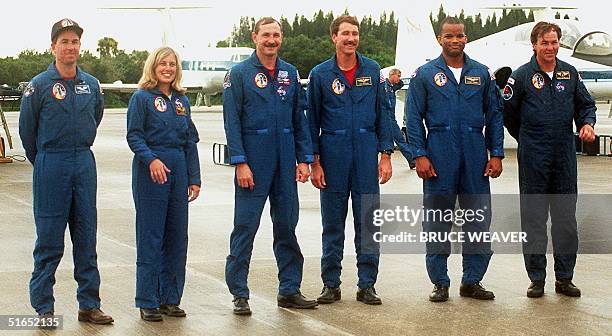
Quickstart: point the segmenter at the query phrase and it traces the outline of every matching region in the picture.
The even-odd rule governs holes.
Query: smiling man
[[[251,311],[248,302],[250,292],[247,283],[254,238],[259,226],[262,212],[267,199],[269,198],[274,240],[273,246],[278,268],[279,287],[277,300],[278,306],[288,308],[313,308],[317,306],[316,301],[306,299],[300,292],[304,260],[295,233],[299,210],[299,205],[296,181],[306,182],[310,174],[309,163],[313,162],[312,145],[304,112],[305,99],[297,69],[277,56],[282,42],[282,31],[278,20],[265,16],[256,23],[252,37],[257,49],[250,58],[234,66],[226,76],[223,95],[223,110],[225,131],[229,149],[230,163],[236,166],[235,189],[234,226],[230,239],[230,253],[227,259],[225,273],[226,281],[234,300],[234,314],[249,315]]]
[[[573,297],[581,297],[581,292],[572,282],[578,247],[578,237],[576,216],[577,168],[573,123],[579,132],[579,139],[591,143],[595,138],[596,106],[574,67],[556,58],[562,33],[560,27],[553,23],[539,22],[534,27],[530,36],[534,53],[530,61],[513,72],[504,89],[503,96],[505,101],[504,116],[505,125],[509,132],[518,142],[519,184],[521,196],[521,228],[527,235],[527,243],[523,244],[525,264],[531,283],[527,291],[527,297],[543,297],[546,273],[547,220],[550,212],[553,249],[556,292]]]
[[[491,207],[489,178],[497,178],[502,173],[503,143],[503,119],[498,90],[493,77],[485,66],[468,57],[463,51],[467,41],[463,23],[455,17],[448,17],[441,22],[438,41],[442,49],[442,55],[417,69],[411,80],[407,95],[406,110],[409,143],[416,158],[416,168],[418,176],[423,179],[423,204],[426,209],[454,210],[457,198],[461,208],[485,212],[484,220],[465,223],[462,228],[464,232],[485,232],[489,231]],[[491,257],[490,242],[463,242],[463,275],[460,288],[460,295],[477,299],[489,300],[494,298],[493,292],[486,290],[481,284]],[[450,242],[426,242],[426,266],[430,280],[435,286],[428,300],[435,302],[448,301],[450,281],[447,270],[447,262],[450,252]],[[449,232],[454,224],[450,220],[426,218],[423,222],[423,231],[439,233]]]
[[[308,89],[308,116],[316,161],[312,165],[312,183],[320,192],[321,211],[323,231],[322,238],[321,276],[323,281],[322,293],[318,299],[318,303],[332,303],[341,299],[340,279],[343,255],[345,225],[349,194],[352,200],[355,234],[355,249],[357,254],[358,284],[357,300],[374,305],[383,303],[374,288],[378,273],[379,257],[378,246],[373,242],[362,213],[362,195],[379,195],[379,184],[385,183],[391,178],[392,170],[390,156],[393,144],[389,126],[389,104],[385,92],[384,81],[378,63],[356,52],[359,45],[359,23],[355,17],[342,14],[331,23],[330,32],[336,51],[332,58],[318,65],[311,71]]]
[[[113,323],[113,318],[101,312],[99,294],[100,278],[97,266],[96,241],[97,220],[96,201],[96,167],[93,154],[90,149],[96,136],[96,130],[101,121],[103,112],[103,97],[97,79],[86,73],[77,66],[83,30],[74,20],[62,19],[54,24],[51,31],[51,47],[55,60],[46,71],[34,77],[23,93],[19,124],[19,132],[28,160],[34,165],[33,180],[33,206],[37,237],[34,253],[34,269],[30,283],[30,299],[32,305],[39,315],[54,315],[53,286],[55,282],[55,273],[64,251],[64,232],[68,224],[73,245],[74,277],[78,283],[77,298],[79,305],[78,320],[101,324]]]

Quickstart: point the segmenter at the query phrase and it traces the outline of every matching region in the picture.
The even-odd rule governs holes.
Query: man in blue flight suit
[[[509,132],[518,142],[519,185],[521,196],[521,228],[527,235],[527,243],[522,244],[526,269],[531,282],[527,292],[528,297],[543,297],[546,273],[547,219],[550,210],[555,275],[555,292],[578,298],[582,293],[572,282],[578,244],[578,238],[576,217],[577,170],[575,142],[572,121],[577,127],[581,141],[592,142],[595,138],[594,126],[596,119],[596,105],[584,85],[576,69],[571,65],[556,58],[562,31],[555,23],[539,22],[533,28],[530,38],[534,52],[530,61],[513,72],[502,93],[505,101],[504,122]]]
[[[357,300],[369,304],[382,304],[374,288],[378,273],[379,249],[373,241],[371,228],[362,213],[362,198],[370,195],[379,196],[379,183],[384,184],[391,178],[392,170],[390,158],[393,144],[389,127],[389,105],[384,88],[384,79],[376,62],[363,56],[356,51],[359,44],[359,23],[355,17],[343,15],[333,21],[330,28],[331,37],[336,49],[335,56],[312,69],[308,86],[309,109],[307,114],[310,124],[315,160],[312,166],[312,183],[320,192],[323,231],[322,238],[321,276],[324,286],[317,302],[322,303],[332,303],[341,299],[340,279],[343,255],[345,222],[347,214],[349,194],[352,200],[358,273],[358,285]],[[378,163],[378,152],[382,157]]]
[[[250,58],[234,66],[227,75],[224,84],[223,101],[224,123],[231,164],[236,165],[234,227],[230,240],[230,253],[227,259],[225,274],[228,287],[234,298],[234,314],[249,315],[251,311],[248,304],[249,292],[247,281],[254,238],[259,226],[263,208],[268,197],[270,201],[270,211],[273,224],[273,247],[278,266],[279,290],[277,300],[279,307],[312,309],[318,305],[315,300],[307,300],[300,292],[304,260],[295,233],[298,220],[299,206],[296,181],[306,182],[310,174],[308,164],[313,161],[312,146],[304,111],[306,105],[297,68],[277,57],[282,41],[282,33],[280,23],[271,17],[264,17],[256,23],[252,37],[257,49]]]
[[[489,230],[491,205],[489,179],[498,177],[502,173],[503,143],[503,117],[498,90],[493,77],[485,66],[471,59],[463,52],[467,39],[462,22],[454,17],[447,17],[441,23],[438,41],[442,48],[442,55],[417,69],[411,80],[408,91],[406,107],[408,138],[416,159],[417,174],[423,179],[424,205],[426,210],[454,211],[457,195],[461,209],[480,212],[484,215],[463,224],[463,232],[485,232]],[[480,282],[484,276],[491,256],[490,243],[465,241],[463,245],[463,275],[460,288],[460,295],[477,299],[494,299],[494,294],[483,287]],[[450,251],[450,241],[441,242],[427,241],[426,246],[426,261],[427,271],[434,288],[429,297],[430,301],[439,302],[448,300],[448,289],[451,283],[447,273],[447,261]],[[443,233],[451,231],[453,222],[434,215],[425,217],[422,228],[426,232]]]
[[[389,107],[390,125],[394,142],[398,146],[400,151],[407,161],[408,161],[410,169],[414,169],[416,165],[411,153],[404,134],[397,123],[395,116],[396,100],[396,91],[402,88],[404,84],[401,80],[401,70],[394,68],[389,71],[389,75],[385,82],[385,89],[389,102]]]
[[[78,320],[100,324],[113,323],[113,318],[101,312],[99,294],[100,278],[97,266],[96,241],[97,220],[96,201],[96,167],[93,154],[90,150],[103,115],[103,97],[97,79],[79,69],[77,63],[83,29],[74,20],[62,19],[53,25],[51,33],[51,48],[56,61],[44,72],[33,78],[24,91],[21,105],[19,133],[28,159],[34,166],[33,179],[33,206],[37,237],[34,252],[34,269],[30,283],[30,299],[32,305],[39,315],[54,315],[53,286],[55,282],[55,271],[63,255],[65,229],[68,224],[73,245],[74,277],[78,283],[77,298],[79,305]]]

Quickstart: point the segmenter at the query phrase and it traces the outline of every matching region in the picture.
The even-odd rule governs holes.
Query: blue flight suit
[[[555,273],[557,280],[572,279],[578,247],[578,238],[576,217],[577,171],[575,142],[572,121],[578,130],[585,124],[596,124],[596,105],[584,85],[576,69],[569,64],[557,59],[552,79],[541,70],[534,55],[531,61],[514,70],[504,89],[503,96],[505,101],[504,116],[505,125],[510,133],[518,142],[519,183],[521,196],[521,226],[523,231],[527,233],[527,243],[523,244],[525,263],[529,278],[533,281],[544,280],[546,276],[547,219],[550,211]]]
[[[355,234],[354,242],[357,255],[358,279],[358,286],[363,289],[373,286],[377,279],[379,260],[378,245],[373,242],[371,222],[362,218],[362,196],[379,195],[378,174],[378,152],[392,149],[393,144],[389,124],[389,106],[379,65],[374,61],[357,53],[358,66],[355,73],[354,85],[349,85],[342,71],[337,65],[336,56],[314,67],[311,72],[307,93],[309,105],[308,116],[313,142],[314,153],[319,155],[327,187],[320,191],[321,210],[323,231],[322,240],[321,275],[324,285],[333,288],[339,288],[342,265],[345,230],[349,194],[352,200]]]
[[[405,137],[399,126],[395,117],[396,97],[395,92],[403,87],[404,83],[400,81],[400,82],[394,85],[390,83],[390,82],[387,78],[385,81],[385,91],[387,95],[389,102],[389,106],[390,126],[394,142],[396,143],[405,159],[409,162],[413,160],[411,152]]]
[[[483,210],[484,220],[473,220],[463,226],[463,232],[484,232],[489,231],[491,208],[489,177],[483,176],[488,159],[487,149],[492,157],[503,157],[503,113],[498,90],[493,77],[485,66],[471,59],[466,54],[459,84],[441,56],[418,68],[411,80],[407,95],[406,111],[409,142],[415,157],[427,156],[438,176],[423,181],[424,209],[454,210],[457,195],[461,209]],[[484,276],[492,253],[489,243],[465,241],[463,245],[463,271],[462,284],[474,284],[480,282]],[[431,282],[444,287],[450,287],[450,279],[447,273],[447,261],[450,251],[450,243],[427,242],[426,266]],[[428,232],[450,232],[453,222],[434,217],[423,220],[423,231]],[[423,120],[427,129],[426,133]]]
[[[30,283],[30,298],[32,306],[40,314],[54,311],[53,286],[55,282],[55,272],[64,252],[64,233],[68,222],[73,247],[74,277],[78,284],[77,297],[80,309],[86,310],[100,307],[99,289],[100,278],[97,266],[96,241],[97,220],[96,199],[97,180],[95,159],[90,149],[96,136],[97,128],[101,121],[104,107],[103,97],[97,79],[78,68],[75,79],[63,79],[56,69],[55,64],[51,64],[46,71],[34,77],[24,92],[21,103],[19,126],[20,137],[28,159],[33,165],[33,206],[37,237],[34,252],[34,269]]]
[[[201,184],[199,160],[197,148],[198,133],[192,121],[189,102],[187,96],[173,91],[170,98],[157,89],[147,90],[139,89],[131,96],[127,113],[127,141],[134,154],[132,165],[132,189],[136,212],[137,276],[135,306],[141,308],[156,308],[163,304],[180,304],[184,286],[188,241],[188,186]],[[163,184],[156,183],[152,180],[149,165],[156,159],[161,160],[171,172],[167,173],[167,182]]]
[[[305,102],[297,68],[278,58],[273,77],[261,63],[254,51],[250,58],[234,66],[226,76],[223,97],[224,124],[231,164],[247,163],[252,171],[255,186],[253,190],[242,188],[235,182],[234,226],[230,239],[230,252],[227,258],[225,273],[226,282],[231,293],[236,297],[250,298],[247,281],[254,238],[259,226],[263,208],[268,197],[270,201],[270,212],[273,225],[273,249],[277,261],[280,295],[292,295],[299,291],[302,278],[303,257],[294,231],[298,222],[299,205],[296,181],[296,163],[313,163],[312,145],[304,112]]]

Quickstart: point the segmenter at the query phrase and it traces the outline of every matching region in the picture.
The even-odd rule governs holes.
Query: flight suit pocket
[[[481,85],[466,85],[462,93],[464,99],[470,103],[481,103],[482,101],[483,96],[482,92],[483,90],[483,86]]]
[[[34,189],[34,212],[36,217],[52,217],[61,216],[67,213],[67,209],[70,205],[65,198],[72,193],[70,179],[70,174],[64,172],[62,165],[64,161],[60,154],[52,154],[50,158],[46,153],[38,153],[35,160],[34,177],[33,185]]]
[[[166,201],[168,199],[172,177],[172,172],[166,173],[167,179],[166,183],[162,184],[159,184],[153,181],[150,175],[150,171],[148,167],[141,163],[139,163],[140,167],[138,173],[136,191],[137,195],[135,195],[137,199]],[[163,158],[159,158],[166,166],[170,167],[172,164]]]

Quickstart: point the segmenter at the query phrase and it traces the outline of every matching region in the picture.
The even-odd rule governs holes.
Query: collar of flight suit
[[[332,57],[330,59],[327,70],[331,70],[337,74],[343,74],[343,72],[339,67],[337,63],[337,58],[335,52]],[[356,52],[357,62],[357,68],[355,76],[357,77],[357,75],[364,66],[364,62],[363,57],[360,52]]]
[[[164,93],[157,87],[145,91],[151,92],[149,93],[156,95],[160,95],[169,100],[171,98]],[[171,89],[171,97],[174,98],[179,98],[184,95],[182,94],[181,94],[176,91],[172,88]]]
[[[438,68],[444,71],[449,80],[456,84],[457,84],[455,77],[450,69],[447,64],[442,54],[434,61],[434,65]],[[464,52],[464,62],[462,70],[462,75],[466,74],[474,65],[474,61]]]
[[[255,50],[250,57],[249,59],[252,65],[263,70],[265,70],[265,74],[269,75],[269,72],[267,68],[265,68],[260,61],[257,56]],[[275,75],[278,74],[278,70],[283,70],[287,71],[289,70],[287,66],[286,65],[287,63],[283,61],[280,57],[277,56],[276,60],[275,69]]]
[[[541,69],[538,63],[535,55],[532,55],[530,62],[529,62],[531,67],[534,72],[538,72],[545,73],[545,71],[541,70]],[[556,57],[555,58],[555,67],[553,71],[555,75],[557,71],[562,70],[566,71],[569,70],[567,67],[562,64],[560,60]],[[555,76],[552,77],[555,78]]]
[[[59,73],[55,65],[55,61],[49,65],[47,70],[49,74],[51,80],[64,80],[64,79]],[[75,82],[84,82],[84,78],[83,78],[81,69],[80,69],[77,65],[76,70]]]
[[[345,85],[350,86],[345,77],[343,71],[339,67],[337,63],[337,58],[335,52],[331,58],[330,58],[326,69],[336,74],[337,76]],[[360,77],[363,71],[364,67],[364,60],[362,54],[356,51],[357,63],[357,67],[354,78]],[[374,78],[371,80],[374,81],[378,79]]]

